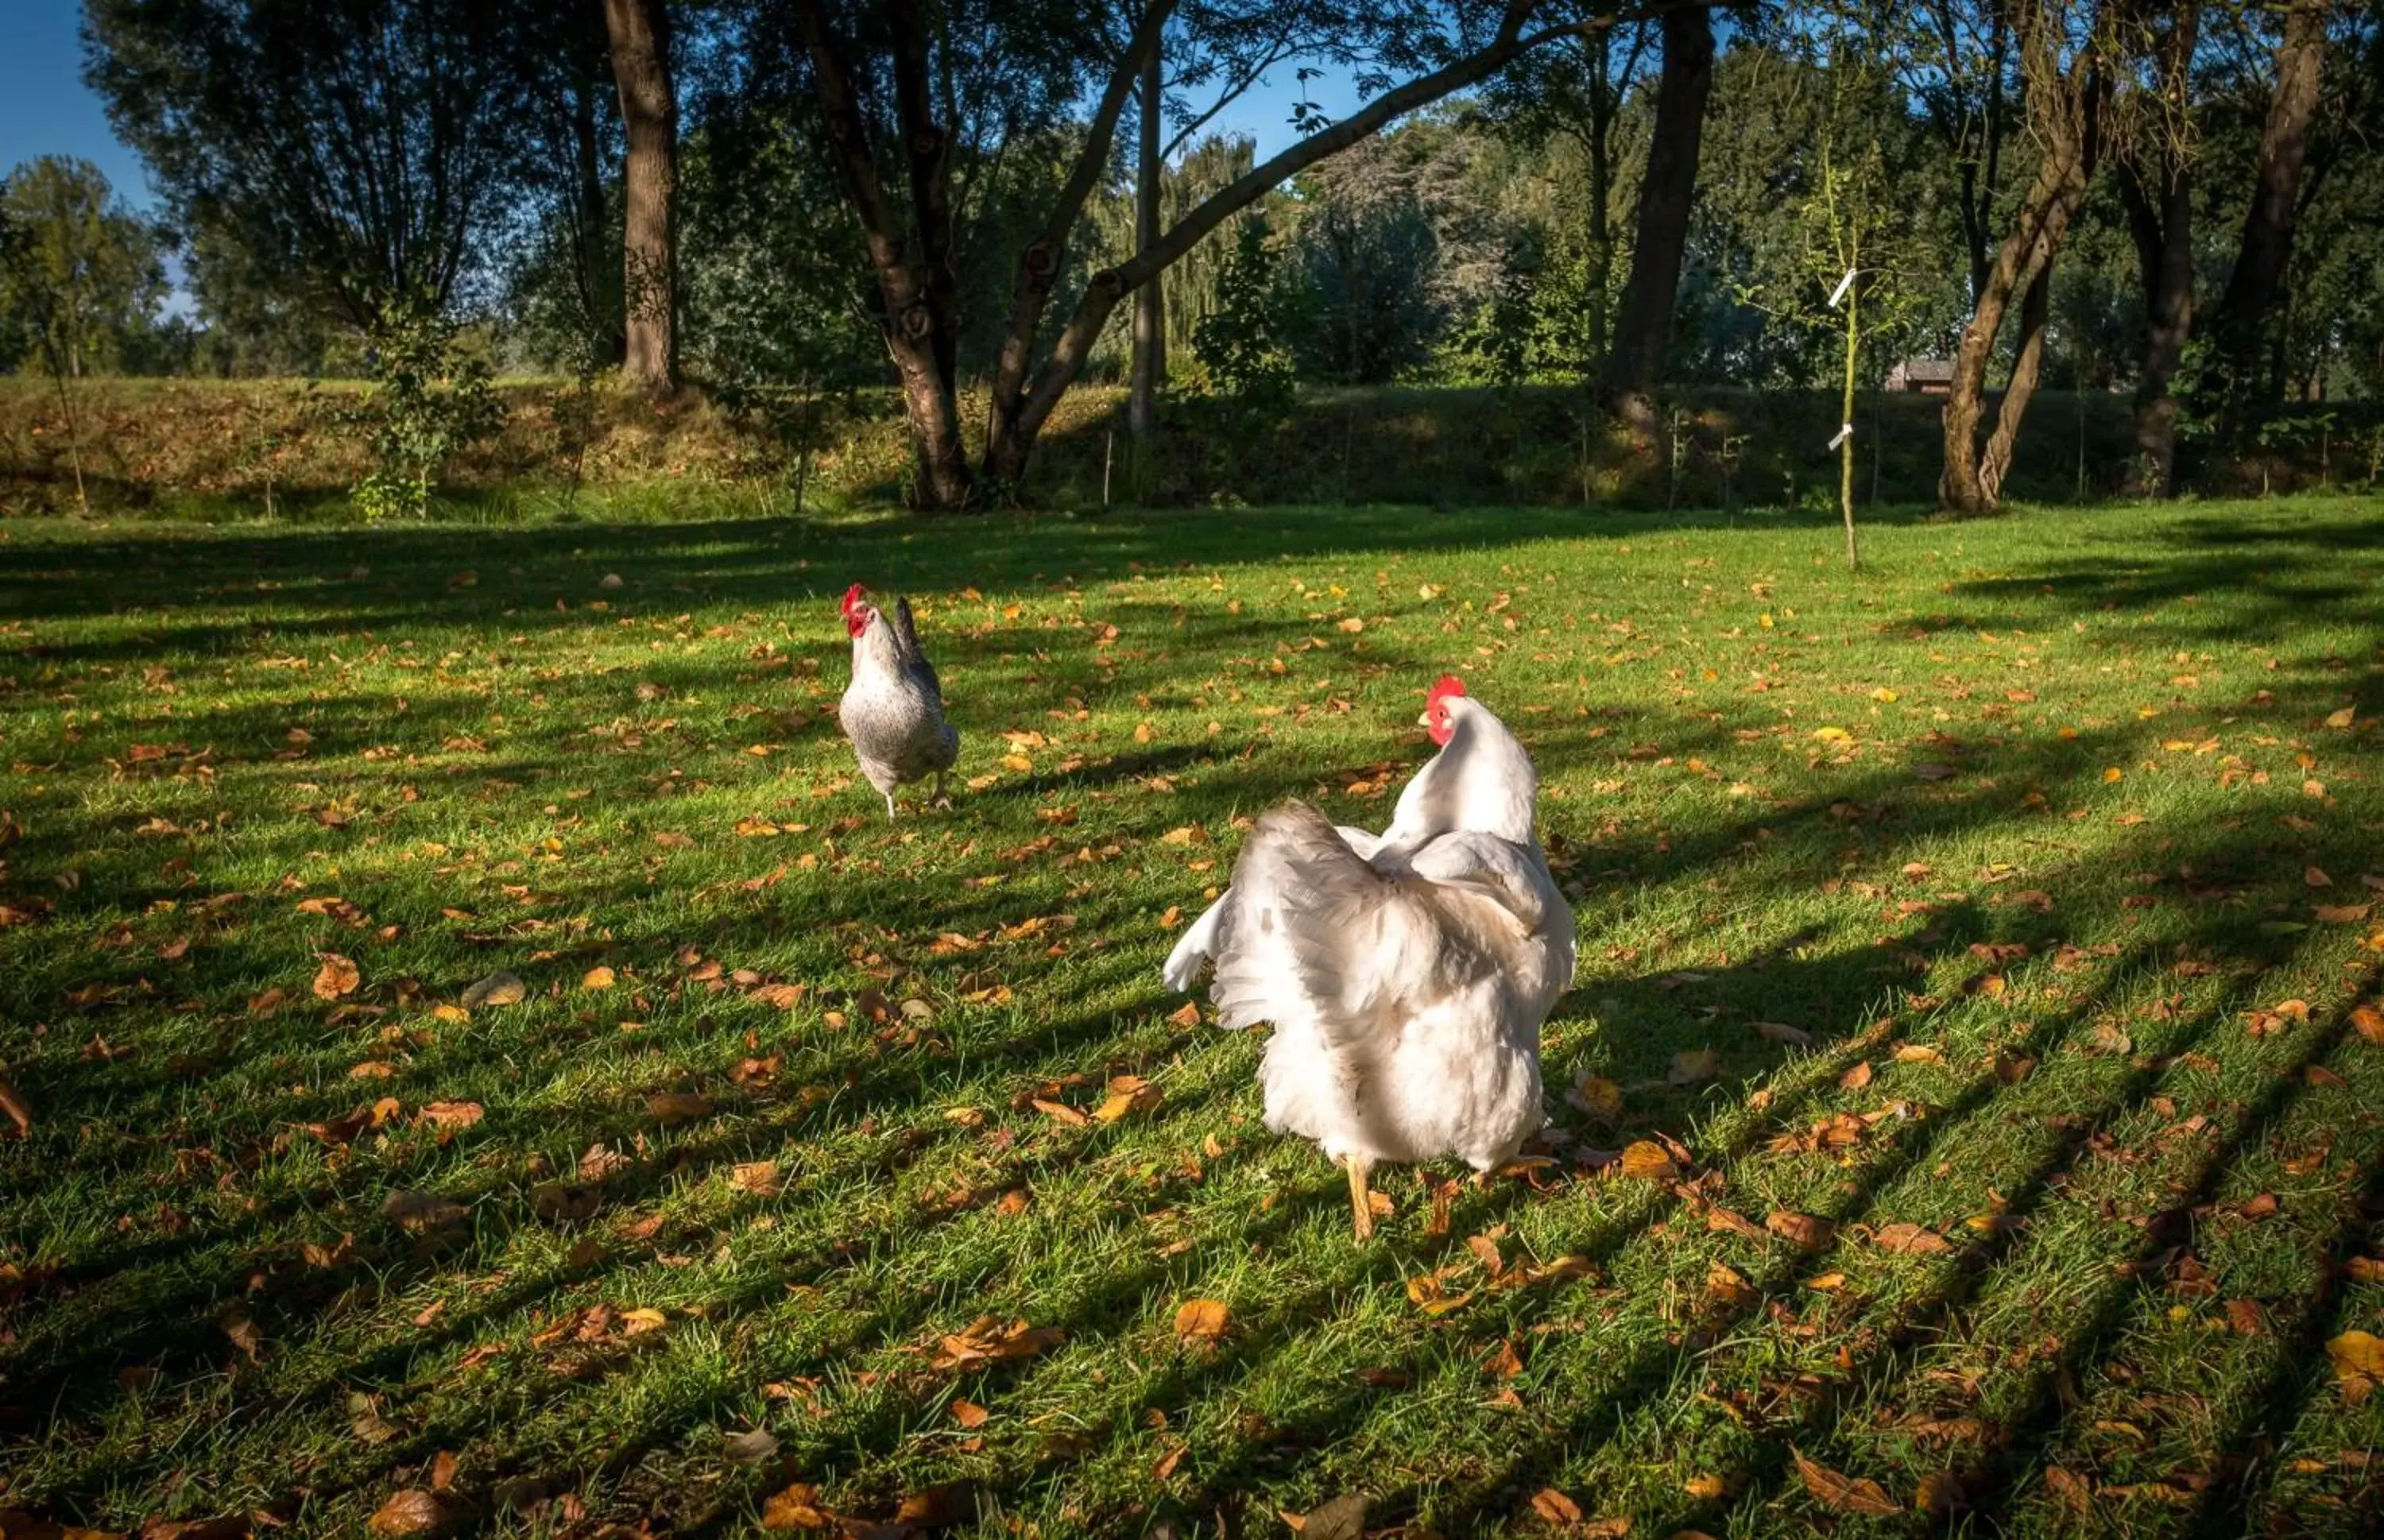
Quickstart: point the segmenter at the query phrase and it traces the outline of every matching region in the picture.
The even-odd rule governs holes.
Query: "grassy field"
[[[1402,1534],[2349,1534],[2383,1521],[2384,1342],[2384,1021],[2370,1011],[2384,954],[2378,502],[2337,499],[1881,526],[1850,576],[1824,522],[1350,508],[1132,517],[336,530],[0,524],[0,1062],[36,1112],[30,1136],[0,1140],[0,1507],[125,1532],[152,1517],[229,1520],[202,1533],[726,1535],[757,1532],[1260,1535],[1400,1527]],[[1337,1172],[1260,1124],[1255,1039],[1202,1024],[1157,981],[1170,938],[1224,878],[1249,815],[1288,795],[1376,826],[1426,748],[1412,717],[1445,667],[1521,732],[1542,765],[1544,837],[1580,915],[1583,965],[1545,1040],[1553,1123],[1529,1173],[1442,1191],[1452,1172],[1377,1174],[1396,1211],[1357,1247]],[[965,738],[957,807],[887,823],[834,727],[847,654],[834,599],[851,580],[911,591]]]

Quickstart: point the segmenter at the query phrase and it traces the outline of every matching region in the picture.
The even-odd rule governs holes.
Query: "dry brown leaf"
[[[1082,1112],[1064,1103],[1039,1098],[1031,1099],[1031,1105],[1049,1117],[1070,1127],[1082,1128],[1089,1125],[1092,1120]]]
[[[1839,1081],[1841,1087],[1851,1090],[1857,1090],[1866,1087],[1871,1083],[1874,1074],[1873,1068],[1869,1062],[1863,1061],[1856,1063],[1840,1076]]]
[[[1719,1500],[1727,1495],[1729,1485],[1723,1477],[1716,1473],[1701,1473],[1688,1479],[1683,1484],[1684,1493],[1694,1498],[1707,1502]]]
[[[1173,1327],[1179,1336],[1187,1342],[1212,1346],[1223,1339],[1228,1328],[1230,1314],[1228,1307],[1220,1301],[1203,1298],[1194,1298],[1184,1302],[1175,1314]]]
[[[1813,1216],[1787,1211],[1775,1211],[1768,1215],[1765,1223],[1768,1230],[1805,1250],[1819,1250],[1828,1246],[1834,1236],[1834,1226],[1831,1222]]]
[[[1119,1075],[1109,1081],[1109,1095],[1092,1115],[1099,1123],[1113,1123],[1134,1112],[1146,1112],[1157,1108],[1164,1099],[1161,1088],[1133,1075]]]
[[[416,1121],[442,1129],[461,1129],[478,1125],[484,1118],[483,1105],[476,1101],[437,1100],[425,1105],[416,1115]]]
[[[2350,1012],[2350,1024],[2368,1041],[2384,1046],[2384,1012],[2372,1003],[2362,1003]]]
[[[419,1489],[405,1489],[393,1494],[367,1521],[369,1531],[379,1536],[417,1536],[437,1534],[450,1523],[450,1515],[434,1493]]]
[[[320,967],[313,981],[312,991],[316,997],[327,1000],[339,1000],[352,993],[360,986],[361,976],[357,964],[346,956],[337,953],[323,953]]]
[[[648,1307],[630,1310],[620,1313],[619,1322],[622,1335],[633,1336],[662,1329],[667,1325],[667,1316],[659,1310]]]
[[[1496,1378],[1511,1379],[1521,1373],[1524,1366],[1512,1340],[1502,1340],[1484,1360],[1485,1370]]]
[[[1583,1516],[1577,1503],[1566,1494],[1551,1487],[1542,1489],[1531,1498],[1531,1507],[1537,1515],[1549,1523],[1560,1526],[1579,1525]]]
[[[768,1497],[761,1522],[764,1529],[776,1531],[804,1531],[826,1529],[837,1521],[819,1506],[816,1487],[806,1484],[797,1483]]]
[[[1627,1145],[1622,1151],[1620,1165],[1623,1175],[1653,1180],[1670,1180],[1680,1175],[1680,1169],[1663,1145],[1648,1140],[1635,1140]]]
[[[990,1414],[987,1409],[962,1397],[950,1403],[950,1410],[951,1415],[961,1427],[971,1430],[980,1427],[989,1420]]]
[[[516,975],[507,971],[498,971],[486,975],[467,987],[460,999],[460,1004],[466,1011],[518,1003],[528,998],[527,985]]]
[[[2365,1399],[2375,1389],[2379,1379],[2384,1379],[2384,1339],[2364,1331],[2353,1330],[2328,1340],[2326,1347],[2337,1380],[2346,1399],[2355,1403]]]
[[[601,990],[612,988],[617,980],[615,970],[608,966],[600,965],[588,970],[582,976],[581,987],[589,990]]]
[[[667,1092],[651,1095],[645,1099],[650,1115],[666,1125],[692,1121],[709,1115],[714,1108],[710,1098],[698,1093]]]
[[[1708,1301],[1728,1308],[1744,1308],[1759,1298],[1759,1293],[1744,1275],[1724,1264],[1717,1262],[1709,1266],[1705,1295]]]
[[[1945,1252],[1951,1248],[1949,1243],[1936,1232],[1917,1224],[1899,1223],[1880,1227],[1874,1234],[1874,1239],[1882,1248],[1894,1252],[1910,1254],[1930,1254]]]
[[[1200,1018],[1198,1002],[1187,1000],[1182,1007],[1165,1018],[1170,1025],[1187,1029],[1199,1025]]]
[[[1902,1510],[1879,1484],[1871,1480],[1852,1478],[1809,1459],[1792,1446],[1791,1454],[1807,1490],[1814,1499],[1831,1511],[1889,1517]]]
[[[435,1455],[431,1464],[429,1478],[431,1490],[436,1494],[452,1490],[458,1467],[457,1458],[452,1451],[441,1450]]]
[[[1942,1051],[1931,1046],[1914,1044],[1902,1044],[1894,1050],[1893,1057],[1899,1062],[1943,1062]]]
[[[764,1197],[776,1196],[782,1188],[776,1161],[766,1160],[736,1164],[732,1169],[732,1182],[739,1189],[751,1195]]]

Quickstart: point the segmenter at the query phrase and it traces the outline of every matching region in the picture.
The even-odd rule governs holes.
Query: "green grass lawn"
[[[2360,1013],[2384,965],[2382,503],[2344,499],[1881,525],[1851,576],[1822,523],[1366,509],[1037,519],[287,530],[0,525],[0,1062],[37,1112],[30,1137],[0,1141],[0,1506],[106,1528],[257,1512],[294,1537],[408,1530],[588,1537],[944,1521],[982,1535],[1264,1534],[1349,1496],[1405,1534],[1929,1533],[2349,1534],[2378,1522],[2384,1402],[2354,1371],[2384,1331],[2384,1020]],[[1581,922],[1581,973],[1545,1034],[1553,1123],[1531,1173],[1442,1192],[1454,1171],[1378,1173],[1396,1211],[1357,1247],[1338,1172],[1260,1125],[1256,1039],[1195,1021],[1157,978],[1170,939],[1223,880],[1249,816],[1289,795],[1376,827],[1428,747],[1412,722],[1431,677],[1451,667],[1534,749],[1545,839]],[[835,599],[854,579],[912,593],[964,738],[956,808],[887,823],[834,726],[848,655]],[[528,999],[462,1008],[469,986],[503,970]]]

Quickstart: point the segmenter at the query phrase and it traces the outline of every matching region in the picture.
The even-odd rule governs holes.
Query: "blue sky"
[[[70,154],[94,162],[129,201],[144,205],[153,201],[139,159],[113,137],[97,99],[81,84],[79,0],[6,0],[6,8],[15,19],[5,48],[0,48],[0,173],[44,154]]]

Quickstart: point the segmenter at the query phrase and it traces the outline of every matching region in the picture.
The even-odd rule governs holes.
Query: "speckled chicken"
[[[922,650],[907,598],[897,598],[891,618],[864,598],[863,585],[854,584],[845,595],[841,610],[852,642],[852,677],[838,708],[841,728],[854,748],[863,776],[885,797],[889,822],[896,816],[895,788],[934,776],[936,801],[945,801],[945,777],[958,758],[959,734],[946,720],[939,679]]]
[[[1367,1174],[1377,1161],[1422,1162],[1454,1155],[1484,1174],[1508,1161],[1544,1121],[1538,1052],[1540,1025],[1572,979],[1576,948],[1573,917],[1549,871],[1533,828],[1537,778],[1527,751],[1495,714],[1465,696],[1461,681],[1444,676],[1429,693],[1423,723],[1441,750],[1402,791],[1392,826],[1382,837],[1334,826],[1316,809],[1296,801],[1266,813],[1242,848],[1227,892],[1188,929],[1165,964],[1167,985],[1188,992],[1207,962],[1220,1025],[1274,1025],[1260,1071],[1269,1127],[1312,1139],[1348,1175],[1354,1227],[1361,1240],[1372,1230]]]

